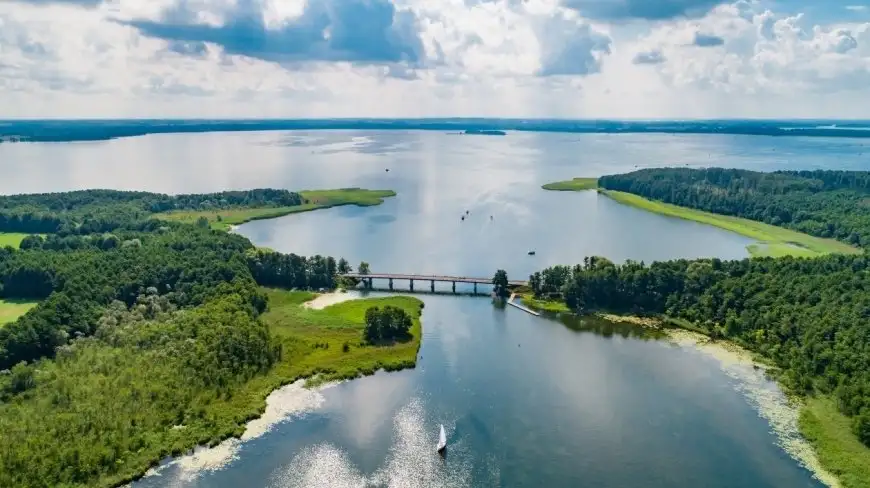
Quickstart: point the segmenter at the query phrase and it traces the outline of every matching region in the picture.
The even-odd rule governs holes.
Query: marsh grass
[[[870,488],[870,448],[861,444],[851,429],[851,420],[839,411],[833,399],[826,397],[809,397],[800,411],[799,423],[802,434],[810,441],[822,464],[838,478],[844,488]]]

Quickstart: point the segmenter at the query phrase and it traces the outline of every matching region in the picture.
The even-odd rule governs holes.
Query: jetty
[[[516,302],[515,301],[516,294],[512,293],[509,298],[507,302],[508,304],[513,306],[523,311],[535,316],[540,316],[540,313],[533,310],[527,307]]]

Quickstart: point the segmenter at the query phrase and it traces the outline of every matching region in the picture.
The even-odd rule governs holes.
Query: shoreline
[[[397,196],[396,192],[392,190],[373,190],[358,188],[346,188],[342,189],[312,190],[305,190],[297,192],[309,203],[286,207],[256,207],[198,211],[172,211],[153,214],[152,218],[194,224],[199,217],[206,217],[212,229],[236,233],[241,225],[259,220],[269,220],[296,214],[350,205],[362,207],[376,206],[384,203],[385,199]]]
[[[677,347],[693,350],[717,361],[722,372],[736,382],[737,390],[769,425],[777,440],[778,446],[821,483],[831,488],[842,488],[842,484],[837,476],[823,466],[820,460],[820,455],[807,437],[802,432],[800,426],[800,418],[804,403],[803,399],[789,397],[781,388],[778,382],[767,377],[767,372],[770,366],[758,360],[753,353],[734,343],[726,340],[714,341],[700,333],[680,328],[666,327],[658,327],[666,333],[667,341]],[[775,391],[764,387],[772,383],[777,386]]]
[[[171,474],[172,480],[166,480],[169,484],[180,481],[191,481],[204,472],[216,471],[222,469],[238,458],[238,454],[245,443],[263,436],[281,424],[315,411],[320,408],[325,400],[322,394],[324,390],[339,385],[341,381],[322,383],[312,387],[306,386],[308,379],[300,379],[273,390],[265,399],[266,406],[261,416],[247,422],[243,433],[238,437],[230,437],[213,446],[198,446],[183,455],[171,458],[148,470],[141,479],[163,476],[166,469],[175,467],[179,469]],[[126,488],[133,487],[131,482],[122,486]]]
[[[171,466],[176,466],[180,469],[172,474],[180,481],[190,481],[202,472],[219,470],[237,458],[237,454],[244,444],[265,434],[281,423],[318,409],[323,402],[322,391],[344,382],[376,374],[381,371],[390,372],[416,367],[417,358],[422,341],[422,305],[412,327],[413,341],[413,357],[399,361],[382,358],[373,363],[367,362],[349,369],[335,370],[336,365],[324,360],[319,366],[308,364],[299,369],[296,363],[287,363],[284,370],[279,364],[273,371],[250,381],[235,392],[240,396],[261,396],[263,402],[234,430],[228,430],[213,442],[201,442],[178,454],[166,456],[141,469],[137,474],[100,484],[106,486],[131,488],[135,482],[147,477],[164,476],[164,470]],[[329,306],[348,301],[383,300],[398,297],[365,297],[350,293],[341,293],[341,301],[318,308],[303,305],[315,301],[318,297],[289,305],[314,314]],[[320,294],[333,301],[338,298],[338,292]],[[187,427],[179,425],[172,428],[181,430]]]
[[[713,226],[758,241],[747,246],[747,252],[753,257],[781,257],[785,256],[804,257],[816,257],[828,254],[863,254],[862,250],[836,240],[820,238],[789,229],[738,217],[727,216],[652,200],[630,193],[608,190],[599,188],[597,192],[619,203],[657,214]]]

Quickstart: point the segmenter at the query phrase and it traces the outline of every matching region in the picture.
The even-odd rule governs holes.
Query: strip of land
[[[848,254],[860,254],[862,251],[845,243],[832,239],[821,238],[764,223],[742,218],[716,214],[651,200],[629,193],[599,189],[600,193],[618,202],[655,213],[711,225],[757,240],[758,243],[746,247],[751,255],[757,257],[767,256],[774,257],[790,256],[801,257],[814,257],[831,253]]]
[[[13,322],[37,305],[38,302],[30,301],[0,298],[0,327],[8,323]]]
[[[598,187],[598,178],[587,178],[579,177],[570,180],[548,183],[542,186],[542,189],[554,191],[576,191],[593,190]]]
[[[764,223],[743,218],[721,215],[651,200],[634,194],[598,188],[598,192],[620,203],[663,215],[679,218],[715,226],[759,241],[746,247],[752,257],[781,257],[785,256],[804,257],[814,257],[832,253],[847,254],[860,254],[862,250],[836,240],[821,238]],[[575,179],[542,185],[544,189],[559,191],[583,191],[597,188],[597,178],[576,178]]]
[[[347,188],[332,190],[309,190],[299,192],[305,203],[297,206],[237,208],[210,210],[196,210],[174,211],[156,214],[161,219],[193,224],[203,217],[207,219],[212,228],[218,230],[229,230],[231,227],[252,221],[276,218],[292,214],[345,205],[372,206],[382,204],[384,199],[397,195],[393,190],[371,190],[356,188]]]

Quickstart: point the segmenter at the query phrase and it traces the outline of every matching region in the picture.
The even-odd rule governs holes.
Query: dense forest
[[[870,172],[817,170],[813,171],[781,171],[766,173],[734,169],[712,168],[702,169],[666,168],[662,169],[646,169],[624,174],[600,177],[599,184],[601,188],[626,192],[673,204],[721,214],[742,217],[788,228],[819,237],[833,238],[862,247],[870,247]]]
[[[46,236],[29,235],[18,249],[0,247],[0,298],[37,300],[39,304],[14,322],[0,327],[0,431],[6,441],[0,445],[0,486],[87,486],[98,480],[125,480],[138,471],[138,456],[168,455],[182,436],[171,429],[179,424],[191,429],[183,435],[208,441],[217,421],[205,412],[231,397],[238,386],[267,369],[282,356],[282,343],[276,342],[260,318],[268,303],[261,286],[307,289],[334,288],[338,261],[331,257],[306,257],[258,249],[241,236],[198,226],[150,219],[152,213],[171,209],[300,204],[299,194],[274,190],[174,196],[98,190],[55,194],[0,197],[3,219],[18,223],[1,229],[52,233]]]
[[[300,194],[286,190],[264,189],[256,189],[247,191],[229,191],[205,194],[177,195],[108,190],[87,190],[59,193],[0,196],[0,232],[16,232],[37,234],[56,233],[63,237],[72,234],[88,234],[112,231],[131,222],[145,219],[151,214],[176,210],[208,210],[247,207],[276,207],[295,206],[304,203]]]
[[[529,282],[537,297],[560,298],[572,309],[580,312],[602,310],[627,313],[658,314],[681,320],[715,338],[728,338],[771,359],[781,370],[781,382],[797,393],[821,392],[835,397],[842,412],[853,419],[853,431],[864,444],[870,446],[870,262],[866,256],[832,255],[814,259],[770,258],[723,261],[718,259],[682,260],[645,264],[630,261],[618,266],[604,258],[593,257],[576,266],[554,266],[532,275]],[[717,168],[703,169],[644,169],[629,174],[601,177],[599,183],[602,188],[627,192],[683,206],[763,221],[823,237],[831,237],[870,247],[870,172],[818,171],[761,173]]]

